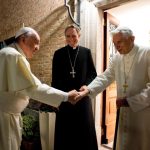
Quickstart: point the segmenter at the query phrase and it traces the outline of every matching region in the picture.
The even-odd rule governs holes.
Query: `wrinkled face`
[[[39,50],[40,39],[39,35],[32,35],[34,36],[29,36],[24,38],[24,52],[27,58],[32,58],[34,53]]]
[[[78,44],[80,36],[78,32],[77,32],[75,28],[70,28],[66,31],[65,35],[66,39],[66,43],[70,46],[73,47],[73,48],[78,46]]]
[[[125,54],[129,53],[132,49],[134,44],[134,36],[126,36],[121,33],[116,33],[118,34],[113,35],[113,42],[116,49],[120,54]]]

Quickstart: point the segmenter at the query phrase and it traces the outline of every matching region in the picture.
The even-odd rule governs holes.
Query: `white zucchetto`
[[[19,29],[16,33],[15,38],[17,38],[22,35],[28,32],[34,32],[35,34],[36,31],[30,27],[23,27]]]

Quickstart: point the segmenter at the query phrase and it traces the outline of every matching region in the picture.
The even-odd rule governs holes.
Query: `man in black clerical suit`
[[[67,92],[73,89],[79,90],[82,85],[88,85],[97,75],[93,62],[90,49],[83,47],[78,44],[80,37],[80,29],[74,25],[70,25],[65,29],[65,33],[66,41],[67,45],[65,47],[61,48],[54,53],[52,69],[52,86],[56,88]],[[62,102],[60,105],[56,114],[55,138],[54,150],[98,150],[96,134],[94,121],[92,109],[91,99],[87,96],[85,97],[74,105],[67,102]]]

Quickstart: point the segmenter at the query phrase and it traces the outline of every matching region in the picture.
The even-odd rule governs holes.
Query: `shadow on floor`
[[[108,143],[110,144],[102,144],[102,146],[101,150],[112,150],[113,148],[113,142]]]

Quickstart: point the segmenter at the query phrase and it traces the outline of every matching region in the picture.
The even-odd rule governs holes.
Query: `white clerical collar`
[[[133,55],[137,52],[138,48],[137,50],[137,45],[134,45],[134,46],[130,52],[126,54],[124,54],[125,57],[129,57]]]
[[[15,46],[20,53],[25,57],[26,57],[25,53],[23,51],[17,43],[14,43]]]
[[[69,45],[67,46],[71,47],[74,51],[75,50],[77,49],[79,45],[75,46],[77,47],[73,47]]]
[[[72,47],[73,50],[75,50],[79,47],[77,45],[76,47]]]

